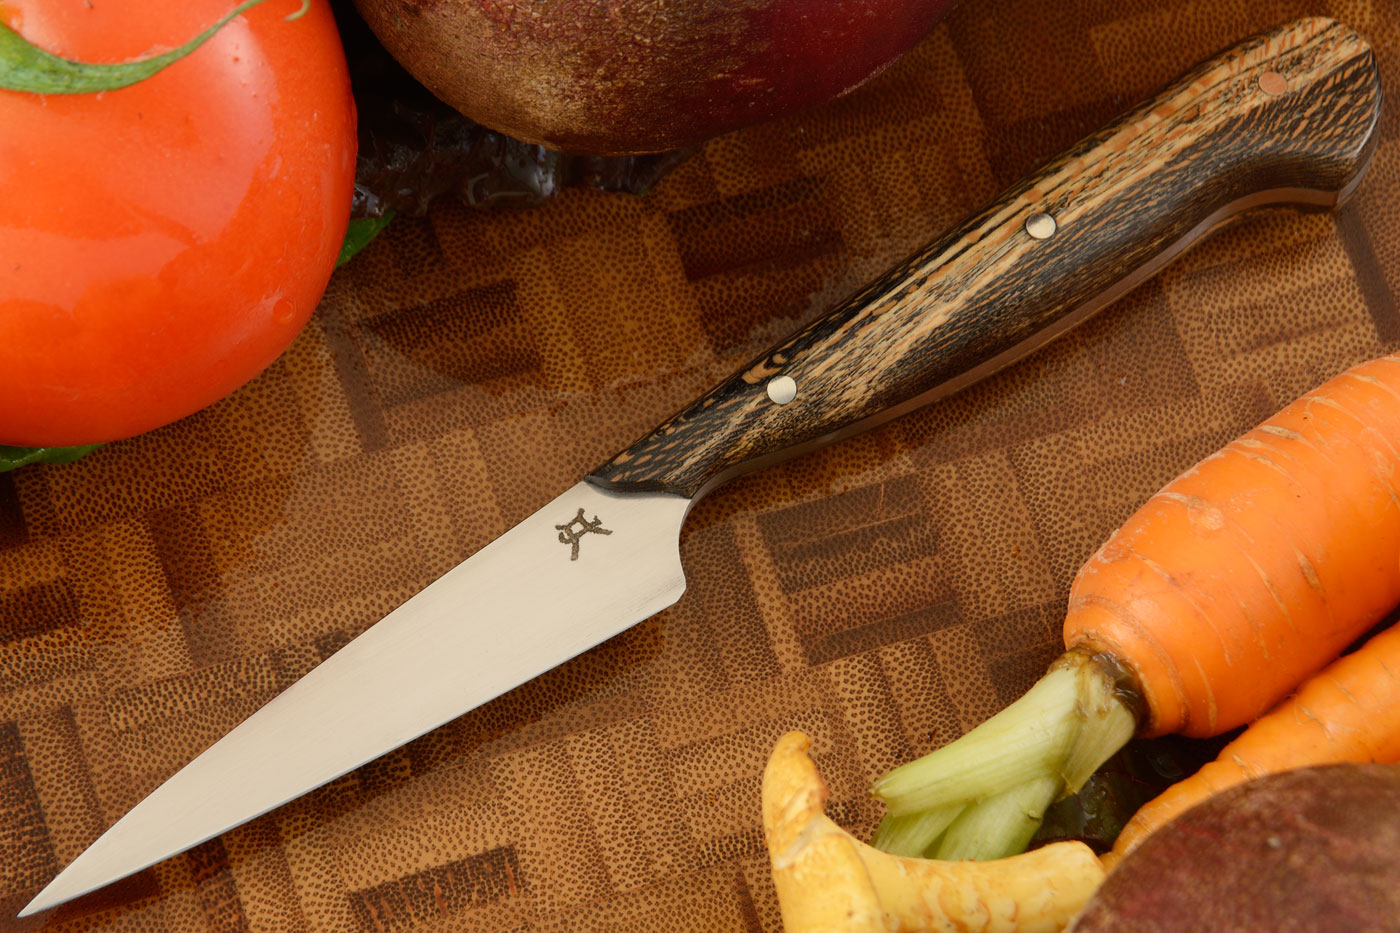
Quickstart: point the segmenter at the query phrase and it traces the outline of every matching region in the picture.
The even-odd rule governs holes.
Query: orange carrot
[[[1400,357],[1385,357],[1355,367],[1308,394],[1176,479],[1147,502],[1084,566],[1074,584],[1064,629],[1066,646],[1106,654],[1129,666],[1148,707],[1143,734],[1216,735],[1255,719],[1382,618],[1400,598]]]
[[[1400,625],[1396,625],[1371,638],[1363,647],[1337,660],[1304,683],[1296,693],[1252,724],[1222,750],[1218,757],[1141,808],[1122,830],[1106,862],[1115,862],[1138,845],[1146,836],[1195,804],[1227,788],[1263,775],[1305,766],[1337,762],[1400,763]]]
[[[1067,652],[1026,696],[955,742],[883,776],[873,787],[888,807],[876,844],[898,853],[983,858],[1003,857],[1023,846],[1053,797],[1072,791],[1133,734],[1213,736],[1253,720],[1271,708],[1400,604],[1400,356],[1388,356],[1356,366],[1316,389],[1176,478],[1139,509],[1083,566],[1072,586],[1063,636]]]

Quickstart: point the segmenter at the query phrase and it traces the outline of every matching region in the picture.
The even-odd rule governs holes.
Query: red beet
[[[692,145],[725,132],[812,106],[839,96],[890,65],[925,35],[955,0],[538,0],[356,0],[357,8],[388,50],[434,94],[480,124],[522,140],[574,151],[601,154],[657,152]]]
[[[1069,929],[1078,933],[1109,931],[1160,933],[1167,931],[1308,931],[1312,933],[1400,930],[1400,765],[1340,764],[1299,769],[1270,775],[1224,791],[1193,808],[1151,835],[1118,865]]]

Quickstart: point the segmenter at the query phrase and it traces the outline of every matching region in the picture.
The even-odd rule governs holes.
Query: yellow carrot
[[[978,931],[982,933],[1053,933],[1062,929],[1103,880],[1105,870],[1089,848],[1079,842],[1062,842],[997,862],[951,862],[897,857],[860,842],[823,813],[829,792],[808,752],[811,739],[798,731],[780,738],[765,769],[762,791],[763,824],[785,933],[887,933],[891,931]]]

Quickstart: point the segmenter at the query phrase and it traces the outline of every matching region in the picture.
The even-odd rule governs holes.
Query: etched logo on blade
[[[585,518],[584,509],[580,507],[575,517],[565,524],[555,526],[560,532],[558,538],[560,542],[571,546],[571,560],[577,560],[579,556],[580,541],[583,536],[590,533],[605,535],[611,535],[612,531],[601,527],[601,521],[596,514],[591,522]]]

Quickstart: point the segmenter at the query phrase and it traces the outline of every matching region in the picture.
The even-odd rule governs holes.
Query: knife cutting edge
[[[1222,222],[1259,205],[1333,209],[1356,188],[1373,154],[1382,96],[1373,55],[1361,36],[1332,20],[1311,17],[1277,28],[1200,65],[1153,99],[1087,138],[1009,190],[964,225],[935,241],[682,411],[400,606],[261,708],[141,801],[64,869],[20,914],[42,911],[117,880],[263,814],[471,710],[673,604],[685,589],[678,539],[687,511],[707,490],[736,475],[873,426],[965,386],[1047,342],[1148,278]]]

